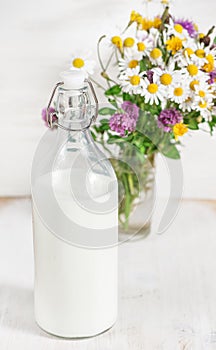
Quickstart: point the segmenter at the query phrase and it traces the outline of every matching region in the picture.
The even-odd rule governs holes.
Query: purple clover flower
[[[48,127],[47,119],[46,114],[47,108],[43,108],[42,113],[41,111],[42,120],[46,123],[44,124]],[[49,113],[54,113],[56,112],[54,108],[52,107],[49,108]],[[52,120],[54,123],[57,119],[58,118],[54,115],[53,114]]]
[[[216,69],[211,72],[209,74],[210,79],[208,81],[209,84],[211,84],[215,83],[216,79]]]
[[[125,131],[127,131],[131,132],[135,130],[136,126],[136,121],[135,119],[130,117],[127,113],[115,113],[110,119],[109,123],[111,130],[115,131],[116,132],[122,136],[122,137],[125,136]]]
[[[174,108],[169,108],[171,109],[165,109],[159,114],[158,119],[158,127],[163,129],[165,132],[169,132],[173,129],[170,127],[176,124],[179,123],[183,120],[183,117],[179,111]]]
[[[112,130],[118,133],[121,137],[125,136],[125,131],[132,132],[136,129],[136,125],[139,115],[139,107],[135,104],[129,101],[124,101],[121,106],[124,112],[122,113],[116,113],[110,118],[109,123],[111,130]]]
[[[133,102],[128,101],[124,101],[121,106],[122,109],[128,114],[129,114],[130,117],[135,119],[137,122],[139,115],[139,107],[135,104],[131,103]]]
[[[177,19],[179,20],[174,20],[175,25],[176,24],[179,24],[188,32],[189,36],[193,38],[196,37],[197,33],[197,31],[196,30],[193,22],[189,20],[185,19]]]

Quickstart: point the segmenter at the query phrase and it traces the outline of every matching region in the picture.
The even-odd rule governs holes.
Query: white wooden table
[[[0,200],[0,350],[134,350],[203,350],[216,349],[216,202],[184,201],[180,210],[173,224],[164,235],[158,236],[153,234],[143,241],[125,243],[119,247],[119,316],[117,324],[109,331],[97,337],[83,340],[65,340],[48,335],[39,329],[34,321],[33,304],[33,259],[30,199]]]

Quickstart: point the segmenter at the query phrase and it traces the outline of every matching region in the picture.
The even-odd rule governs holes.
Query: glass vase
[[[118,190],[119,204],[118,208],[119,226],[119,241],[136,240],[146,237],[150,233],[152,216],[155,202],[155,153],[149,155],[147,154],[141,154],[137,148],[126,142],[125,144],[117,145],[103,144],[103,151],[105,151],[111,162],[116,174],[118,181]]]

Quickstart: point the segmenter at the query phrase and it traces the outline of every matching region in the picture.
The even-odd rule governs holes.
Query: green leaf
[[[108,98],[109,103],[115,107],[117,110],[118,107],[117,102],[115,100]]]
[[[180,159],[180,154],[178,150],[175,145],[169,144],[171,145],[165,145],[164,147],[160,148],[159,149],[163,155],[164,155],[169,158],[174,159]]]
[[[148,69],[148,65],[146,61],[144,59],[140,61],[140,71],[142,72],[147,70]]]
[[[123,93],[123,100],[125,101],[129,101],[133,103],[135,103],[136,96],[135,95],[131,95],[128,93]]]
[[[105,95],[108,96],[119,95],[121,91],[121,87],[119,85],[115,85],[113,86],[109,89],[105,91]]]
[[[95,142],[97,138],[97,137],[95,133],[91,130],[91,134],[94,140]]]
[[[108,107],[103,107],[105,108],[101,108],[98,112],[99,115],[112,115],[117,111],[113,109]]]
[[[197,121],[194,119],[190,119],[188,123],[186,123],[189,129],[194,130],[198,130],[199,129]]]
[[[110,133],[109,138],[107,141],[108,144],[118,143],[125,142],[125,138],[120,137],[122,136],[115,135],[111,135]]]

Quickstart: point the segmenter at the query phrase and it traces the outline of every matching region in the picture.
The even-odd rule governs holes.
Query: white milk
[[[35,315],[38,325],[47,332],[64,337],[86,337],[98,334],[108,329],[115,323],[117,315],[117,245],[107,248],[91,249],[70,244],[61,239],[50,231],[43,222],[33,200],[33,220],[34,242],[35,268]],[[66,171],[57,173],[57,177],[53,176],[53,187],[56,198],[66,215],[80,219],[85,222],[86,212],[68,197],[69,175]],[[117,208],[112,212],[99,216],[95,213],[88,213],[87,224],[92,224],[93,228],[96,219],[98,227],[108,224],[112,224],[117,227]],[[45,188],[48,181],[46,175],[38,179],[35,185],[40,190]],[[98,202],[103,203],[104,198],[98,198]],[[83,227],[84,233],[88,234],[88,229]],[[59,181],[59,176],[64,178],[64,181]],[[46,203],[48,209],[50,203]]]

